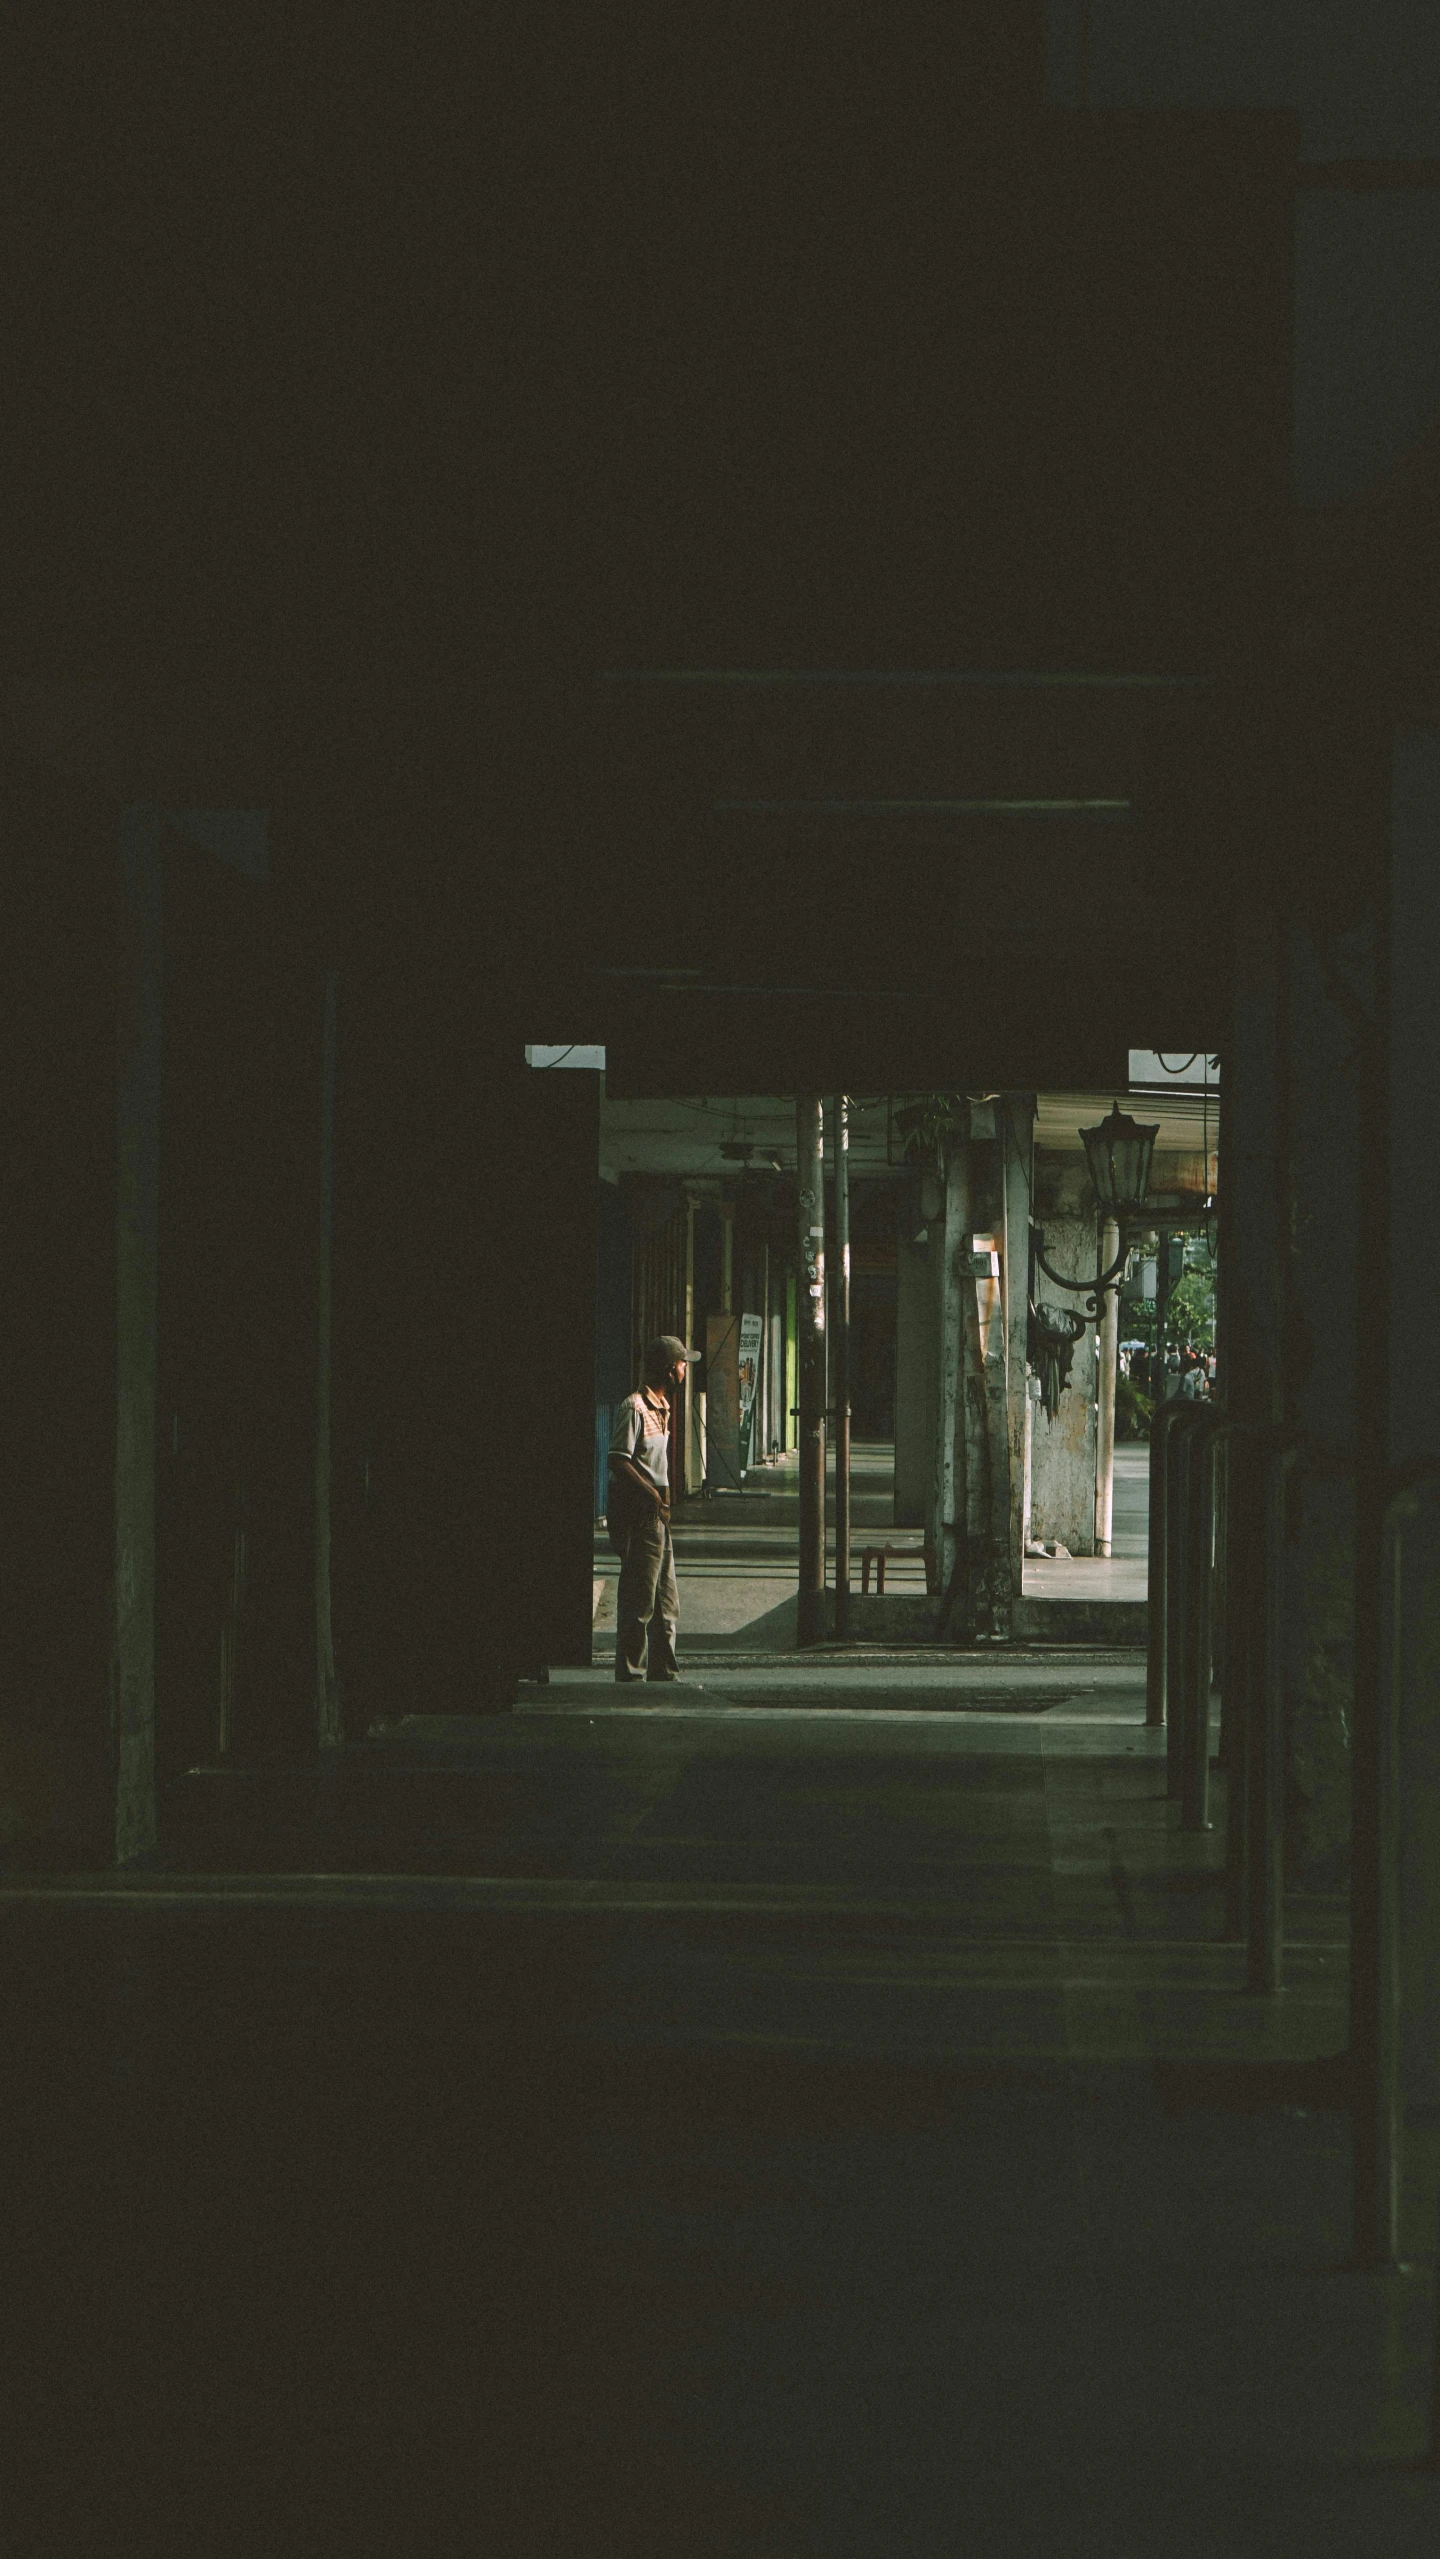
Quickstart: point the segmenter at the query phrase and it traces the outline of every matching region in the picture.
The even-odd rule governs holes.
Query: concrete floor
[[[1220,1941],[1222,1834],[1177,1835],[1135,1664],[1097,1657],[720,1666],[703,1687],[637,1703],[594,1671],[559,1675],[495,1720],[410,1719],[310,1771],[196,1774],[169,1815],[170,1854],[145,1875],[5,1881],[5,2456],[8,2552],[555,2554],[683,2559],[1320,2559],[1432,2552],[1440,2538],[1440,2480],[1420,2473],[1434,2308],[1431,2270],[1378,2281],[1345,2270],[1345,2131],[1325,2061],[1344,2040],[1344,1907],[1334,1899],[1292,1903],[1290,1989],[1271,2004],[1244,1997],[1238,1948]],[[1433,2257],[1435,2127],[1415,2126],[1406,2176],[1408,2244]]]
[[[744,1492],[680,1502],[674,1513],[674,1537],[683,1633],[690,1650],[733,1652],[792,1650],[796,1643],[796,1580],[798,1556],[797,1458],[791,1453],[752,1472]],[[858,1442],[852,1450],[851,1533],[852,1580],[858,1590],[863,1547],[887,1542],[912,1551],[887,1559],[887,1591],[925,1594],[920,1530],[895,1529],[893,1447]],[[596,1544],[596,1655],[613,1652],[614,1605],[619,1566],[600,1532]],[[834,1450],[828,1462],[827,1579],[834,1581]]]
[[[1148,1595],[1149,1445],[1120,1443],[1115,1451],[1111,1557],[1079,1556],[1071,1558],[1025,1559],[1023,1587],[1025,1597],[1065,1600],[1081,1599],[1144,1602]]]

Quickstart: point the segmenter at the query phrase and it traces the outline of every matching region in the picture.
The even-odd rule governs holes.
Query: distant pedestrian
[[[644,1354],[642,1387],[619,1406],[610,1440],[607,1515],[611,1544],[621,1559],[617,1605],[616,1681],[675,1682],[680,1678],[674,1649],[678,1625],[678,1596],[671,1531],[669,1460],[671,1398],[683,1386],[688,1361],[695,1356],[676,1335],[651,1340]]]

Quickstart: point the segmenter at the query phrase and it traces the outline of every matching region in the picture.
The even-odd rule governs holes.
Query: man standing
[[[673,1682],[679,1678],[675,1655],[678,1603],[670,1520],[669,1455],[670,1399],[683,1385],[688,1361],[695,1356],[677,1336],[661,1336],[646,1345],[642,1387],[619,1406],[610,1443],[607,1512],[612,1544],[621,1557],[617,1607],[616,1681]]]

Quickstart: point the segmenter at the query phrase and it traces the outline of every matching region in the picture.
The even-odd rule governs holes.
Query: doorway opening
[[[849,1248],[849,1591],[837,1625],[839,1278],[832,1124],[826,1151],[824,1649],[1080,1643],[1142,1647],[1147,1633],[1150,1420],[1158,1396],[1217,1392],[1218,1074],[1204,1058],[1198,1083],[1137,1052],[1128,1094],[1061,1092],[965,1097],[972,1174],[961,1293],[976,1364],[968,1392],[994,1399],[989,1441],[972,1431],[970,1466],[985,1475],[982,1533],[1010,1556],[1003,1620],[965,1587],[954,1476],[944,1476],[944,1435],[962,1430],[953,1375],[947,1416],[947,1325],[954,1331],[955,1202],[926,1109],[937,1097],[878,1092],[845,1097]],[[683,1656],[693,1666],[795,1653],[801,1642],[797,1573],[801,1544],[800,1369],[807,1277],[798,1222],[796,1099],[782,1094],[623,1098],[606,1093],[600,1066],[592,1658],[598,1667],[614,1652],[618,1562],[608,1539],[608,1452],[617,1409],[637,1385],[645,1342],[672,1333],[697,1351],[672,1408],[668,1456]],[[1110,1334],[1087,1303],[1107,1241],[1080,1132],[1118,1101],[1155,1129],[1145,1219],[1126,1220],[1122,1266],[1103,1300]],[[1070,1311],[1065,1357],[1044,1337],[1057,1301]],[[977,1495],[970,1489],[968,1547],[975,1563]]]

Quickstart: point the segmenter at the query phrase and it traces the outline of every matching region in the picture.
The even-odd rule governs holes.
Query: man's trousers
[[[617,1599],[616,1679],[664,1679],[676,1676],[675,1638],[678,1624],[678,1597],[670,1523],[656,1515],[640,1520],[628,1533],[622,1558]]]

